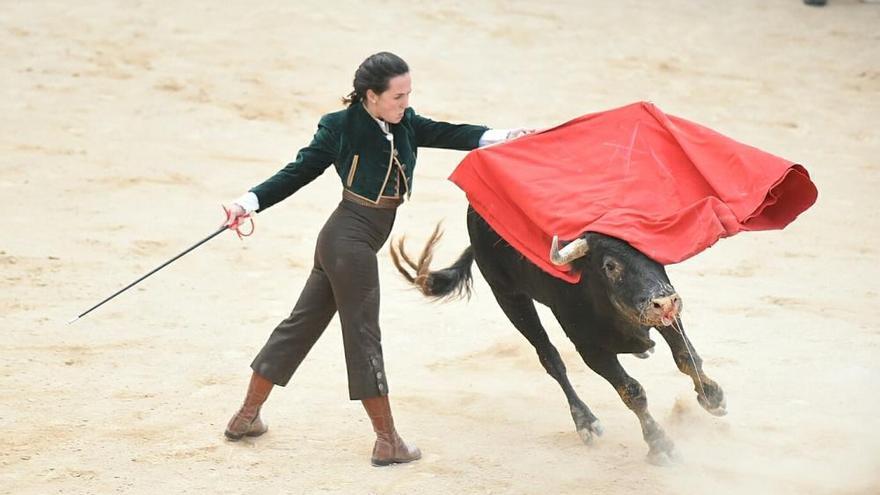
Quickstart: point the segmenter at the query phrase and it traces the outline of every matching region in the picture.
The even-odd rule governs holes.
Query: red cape
[[[464,190],[471,205],[505,240],[544,271],[570,282],[577,282],[580,275],[550,264],[549,253],[553,234],[570,241],[589,230],[620,238],[661,264],[677,263],[703,251],[721,238],[746,230],[782,229],[816,201],[817,191],[804,167],[733,140],[707,128],[665,113],[650,103],[640,102],[613,110],[585,115],[548,130],[470,152],[449,178]]]

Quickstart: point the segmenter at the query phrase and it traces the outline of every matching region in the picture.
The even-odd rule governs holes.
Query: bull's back
[[[572,285],[546,273],[527,259],[501,237],[470,205],[467,214],[467,225],[475,260],[485,280],[497,291],[503,293],[520,293],[525,294],[543,304],[552,307],[556,304],[564,303],[571,293]]]

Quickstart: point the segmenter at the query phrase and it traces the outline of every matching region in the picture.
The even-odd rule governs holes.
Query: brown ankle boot
[[[236,441],[245,436],[256,437],[266,432],[268,428],[259,417],[260,408],[267,398],[274,384],[264,377],[254,372],[251,378],[244,403],[239,410],[230,420],[225,431],[225,435],[229,440]]]
[[[421,452],[417,447],[407,445],[398,434],[395,428],[388,397],[383,396],[361,400],[371,420],[377,439],[373,449],[371,461],[374,466],[384,466],[396,463],[405,463],[421,459]]]

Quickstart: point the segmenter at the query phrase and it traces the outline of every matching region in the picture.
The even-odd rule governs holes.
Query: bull
[[[447,300],[456,296],[469,296],[472,289],[471,265],[475,261],[501,309],[517,330],[534,346],[540,362],[548,374],[559,383],[566,397],[576,429],[584,443],[589,444],[604,432],[600,421],[579,397],[569,382],[561,356],[549,339],[536,311],[535,301],[548,307],[588,367],[610,383],[625,404],[637,416],[648,448],[647,461],[664,465],[677,458],[673,442],[649,413],[644,388],[625,371],[618,358],[618,354],[633,354],[644,359],[653,351],[655,343],[649,336],[650,329],[655,328],[668,344],[678,369],[692,379],[699,404],[716,417],[727,413],[723,389],[703,372],[701,360],[685,333],[680,318],[682,302],[669,280],[664,267],[623,241],[603,234],[588,232],[561,248],[555,236],[549,257],[555,265],[567,265],[581,273],[580,282],[572,284],[551,275],[529,261],[503,240],[473,208],[468,206],[467,227],[471,243],[450,267],[435,271],[430,270],[433,251],[441,236],[438,225],[418,259],[414,259],[405,252],[403,237],[390,245],[392,261],[402,275],[428,297]]]

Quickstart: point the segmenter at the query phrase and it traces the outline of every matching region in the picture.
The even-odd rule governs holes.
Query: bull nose
[[[652,307],[660,311],[665,315],[675,316],[678,312],[681,306],[681,300],[677,293],[673,293],[672,295],[656,298],[651,300]]]

